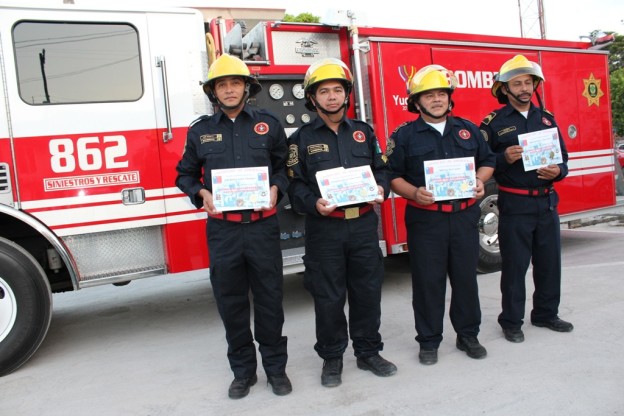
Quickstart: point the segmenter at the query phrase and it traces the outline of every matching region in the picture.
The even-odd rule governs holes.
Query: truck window
[[[143,95],[143,87],[138,33],[135,28],[129,24],[81,23],[30,21],[23,21],[16,24],[13,29],[13,42],[19,93],[22,100],[28,104],[35,105],[112,102],[117,101],[136,101]]]

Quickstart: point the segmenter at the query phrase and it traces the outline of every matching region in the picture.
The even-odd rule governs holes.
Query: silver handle
[[[163,142],[166,143],[173,139],[172,126],[171,119],[170,102],[169,98],[167,78],[166,65],[165,59],[162,55],[156,58],[156,66],[161,68],[162,83],[163,87],[165,109],[166,117],[167,131],[163,133]]]

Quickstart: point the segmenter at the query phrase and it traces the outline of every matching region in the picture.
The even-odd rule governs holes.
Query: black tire
[[[498,228],[499,214],[497,201],[498,197],[498,189],[495,181],[489,181],[485,186],[485,196],[479,201],[481,212],[479,223],[479,259],[477,269],[478,273],[492,273],[500,270],[502,263],[498,241]]]
[[[0,376],[6,375],[14,371],[22,365],[34,354],[45,338],[51,321],[52,313],[52,293],[44,271],[34,258],[20,246],[4,238],[0,238]]]

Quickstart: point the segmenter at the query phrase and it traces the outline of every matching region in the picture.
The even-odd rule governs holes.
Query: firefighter
[[[276,395],[286,395],[293,389],[285,370],[287,359],[287,339],[282,333],[284,318],[282,302],[283,294],[283,269],[276,210],[277,202],[289,187],[286,173],[287,149],[285,132],[277,118],[266,110],[252,108],[245,102],[261,90],[260,83],[250,75],[248,67],[238,58],[223,54],[211,65],[203,89],[217,110],[214,115],[201,117],[190,125],[183,155],[177,166],[176,185],[189,196],[194,205],[209,213],[206,227],[210,264],[210,278],[219,313],[224,325],[228,346],[227,355],[234,378],[227,393],[232,400],[245,397],[257,380],[256,370],[257,366],[256,351],[250,325],[249,291],[253,296],[255,340],[258,344],[267,380]],[[257,210],[246,210],[218,212],[213,202],[211,170],[217,169],[253,167],[268,166],[270,186],[270,206]]]
[[[419,360],[422,365],[432,365],[438,362],[438,348],[443,338],[443,323],[447,274],[452,288],[450,319],[457,336],[456,347],[476,359],[485,358],[487,351],[478,340],[481,318],[476,271],[479,251],[479,235],[477,227],[480,215],[478,199],[484,196],[484,184],[492,175],[495,163],[494,156],[474,123],[450,114],[453,106],[452,95],[458,82],[452,73],[440,65],[428,65],[421,69],[408,81],[407,111],[421,115],[415,120],[405,123],[397,128],[390,137],[386,153],[390,160],[392,190],[407,200],[405,219],[412,277],[412,301],[418,342],[420,347]],[[474,157],[476,179],[473,190],[474,197],[437,202],[431,192],[426,189],[424,161],[463,157]]]
[[[351,72],[343,62],[337,59],[323,59],[312,64],[304,76],[304,88],[307,109],[317,112],[317,117],[297,130],[289,139],[288,173],[291,180],[289,198],[295,211],[306,215],[305,228],[304,285],[314,298],[316,322],[316,342],[314,348],[319,356],[324,360],[320,384],[327,387],[339,386],[342,381],[343,355],[351,338],[358,368],[371,371],[378,376],[386,377],[396,373],[396,366],[379,355],[384,346],[380,333],[381,291],[384,274],[383,256],[379,246],[378,219],[374,206],[384,200],[389,191],[386,160],[380,149],[374,132],[367,123],[346,117],[353,83]],[[378,198],[374,201],[339,207],[322,198],[315,175],[318,172],[339,167],[348,168],[370,165],[377,184]],[[344,307],[348,299],[350,317],[345,318]]]
[[[554,182],[562,180],[568,173],[566,147],[553,115],[544,108],[536,88],[545,80],[541,67],[522,55],[516,55],[501,66],[491,89],[492,94],[504,106],[492,112],[483,119],[480,128],[496,156],[496,167],[494,175],[499,188],[498,201],[499,217],[498,234],[502,263],[501,281],[502,309],[498,319],[507,341],[518,343],[524,341],[523,325],[526,297],[525,279],[530,260],[532,260],[534,285],[533,304],[530,319],[534,326],[545,327],[557,332],[571,332],[574,325],[557,317],[560,300],[561,268],[560,224],[557,208],[559,198],[553,186]],[[557,128],[563,163],[554,164],[534,170],[525,171],[522,159],[524,150],[519,144],[518,135],[552,128]],[[533,104],[532,99],[535,94],[540,107]]]

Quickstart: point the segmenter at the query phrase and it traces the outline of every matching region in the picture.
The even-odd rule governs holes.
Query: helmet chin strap
[[[507,94],[514,98],[518,102],[526,104],[530,102],[533,95],[534,94],[531,94],[531,98],[527,101],[526,102],[519,98],[520,97],[516,95],[511,92],[506,83],[504,84]],[[535,88],[533,93],[537,93],[536,92]]]
[[[250,84],[246,83],[245,89],[245,93],[241,100],[235,105],[227,105],[223,104],[220,100],[217,100],[218,104],[221,109],[226,111],[233,110],[234,110],[240,107],[242,103],[246,101],[249,96],[250,92]]]
[[[416,103],[420,112],[434,119],[435,120],[441,120],[445,118],[451,111],[452,110],[452,106],[450,103],[445,113],[440,116],[436,116],[434,115],[429,111],[423,107]]]
[[[329,111],[319,105],[318,104],[315,100],[313,102],[316,109],[329,117],[337,114],[344,110],[345,110],[342,115],[341,114],[340,120],[344,118],[346,115],[346,110],[348,106],[348,99],[346,99],[342,106],[338,109],[333,111]]]

